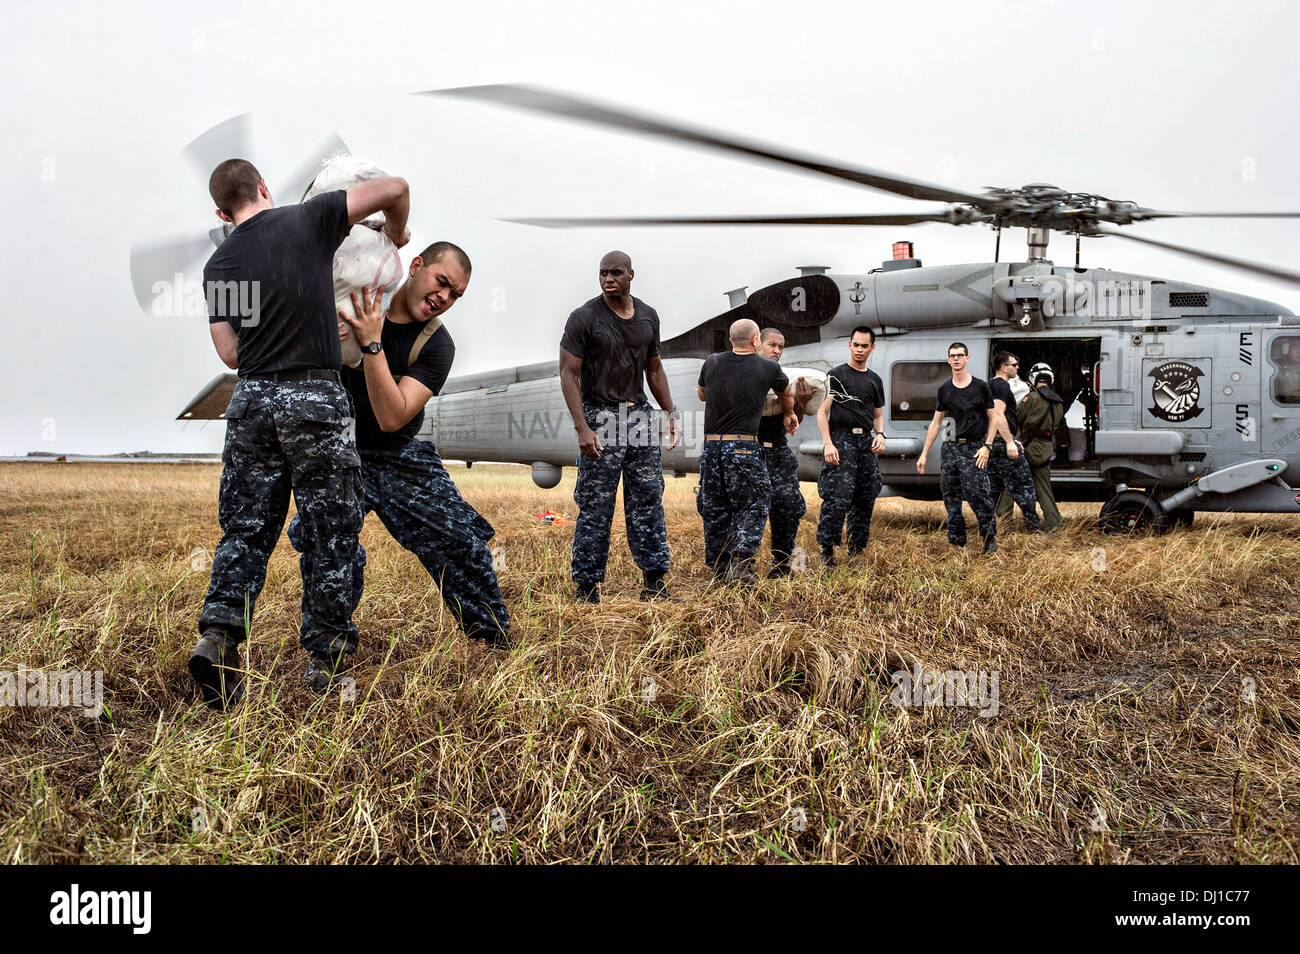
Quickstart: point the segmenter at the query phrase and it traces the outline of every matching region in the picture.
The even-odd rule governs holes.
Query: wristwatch
[[[992,443],[987,442],[983,444],[983,448],[984,447],[991,450],[993,447]]]
[[[381,340],[375,340],[369,344],[360,347],[360,351],[364,354],[368,354],[372,355],[379,354],[382,350],[383,346]]]

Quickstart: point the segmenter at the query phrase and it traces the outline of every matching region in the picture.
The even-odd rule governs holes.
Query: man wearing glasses
[[[1007,516],[1011,510],[1010,502],[1003,508],[1004,492],[1019,506],[1024,516],[1026,527],[1032,532],[1042,532],[1042,522],[1036,510],[1036,496],[1028,461],[1024,448],[1016,438],[1018,427],[1016,404],[1010,385],[1010,380],[1018,374],[1019,365],[1018,356],[1005,351],[997,351],[992,358],[995,376],[988,382],[999,419],[998,435],[994,438],[988,464],[989,483],[992,496],[997,503],[997,516]]]
[[[962,509],[963,500],[969,503],[976,515],[986,554],[996,552],[996,523],[986,467],[999,420],[988,384],[967,372],[968,348],[964,343],[955,342],[948,348],[948,361],[952,374],[951,380],[939,386],[935,413],[928,428],[925,443],[917,463],[917,473],[924,475],[927,457],[938,435],[944,416],[952,416],[955,425],[954,436],[943,443],[940,487],[947,513],[947,531],[950,544],[960,547],[966,546],[966,524]]]

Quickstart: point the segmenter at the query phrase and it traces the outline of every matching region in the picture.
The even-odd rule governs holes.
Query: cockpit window
[[[1286,335],[1277,337],[1271,343],[1269,355],[1270,362],[1276,370],[1272,380],[1272,397],[1277,404],[1300,404],[1300,335]]]

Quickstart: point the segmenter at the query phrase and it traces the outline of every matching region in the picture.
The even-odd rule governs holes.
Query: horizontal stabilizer
[[[236,373],[224,373],[216,376],[196,395],[177,417],[178,420],[222,420],[238,380]]]

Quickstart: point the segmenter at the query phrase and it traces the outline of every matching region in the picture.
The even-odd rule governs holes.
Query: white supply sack
[[[793,394],[794,384],[802,376],[814,392],[805,407],[805,415],[815,414],[825,399],[827,377],[826,372],[811,368],[783,367],[782,369],[789,381],[790,394]],[[781,400],[774,392],[769,391],[763,407],[763,416],[773,416],[781,413]]]
[[[385,223],[384,213],[379,211],[354,225],[335,253],[333,264],[334,289],[336,309],[350,315],[355,314],[350,295],[366,287],[380,287],[383,308],[387,310],[393,293],[401,283],[404,272],[398,249],[389,237],[381,231]],[[349,189],[365,181],[390,175],[387,171],[372,162],[345,154],[339,154],[327,160],[307,191],[304,200],[332,191]],[[354,335],[350,334],[341,344],[343,364],[356,368],[361,362],[361,354]]]
[[[1009,385],[1015,402],[1017,405],[1025,399],[1032,390],[1031,385],[1018,376],[1013,376],[1009,381]]]

